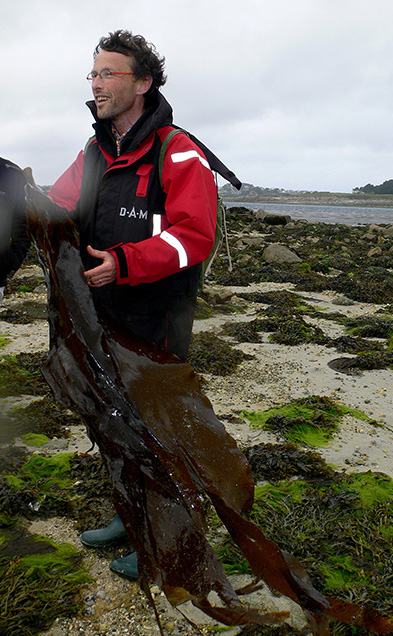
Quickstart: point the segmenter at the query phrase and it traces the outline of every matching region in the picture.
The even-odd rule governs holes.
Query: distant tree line
[[[374,186],[373,184],[368,184],[362,187],[357,187],[353,189],[353,192],[360,192],[368,194],[393,194],[393,179],[390,179],[383,182],[382,184]]]

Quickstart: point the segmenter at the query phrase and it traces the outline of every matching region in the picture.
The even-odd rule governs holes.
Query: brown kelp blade
[[[143,588],[149,580],[159,585],[173,605],[191,599],[207,614],[226,624],[269,623],[283,621],[284,614],[268,615],[250,610],[242,604],[229,582],[217,556],[205,538],[205,520],[199,493],[207,493],[224,523],[246,557],[256,575],[297,602],[306,610],[315,634],[327,633],[325,615],[381,633],[393,631],[393,620],[373,615],[371,620],[363,607],[353,606],[325,597],[314,588],[299,563],[284,553],[245,517],[253,504],[253,483],[247,461],[216,416],[191,367],[184,361],[122,331],[105,315],[95,307],[91,293],[83,278],[76,227],[49,199],[36,189],[27,187],[31,230],[48,280],[48,314],[50,326],[50,350],[44,374],[57,399],[82,415],[88,426],[91,437],[98,445],[112,481],[115,506],[137,551]],[[224,607],[212,606],[207,597],[211,591],[217,592]]]

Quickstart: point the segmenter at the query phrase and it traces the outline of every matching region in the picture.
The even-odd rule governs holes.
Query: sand
[[[243,410],[261,410],[286,403],[297,398],[314,395],[327,396],[341,403],[363,411],[375,421],[366,422],[347,416],[342,420],[338,431],[328,447],[318,451],[329,462],[343,471],[381,471],[393,477],[393,464],[391,453],[393,434],[393,409],[392,372],[388,370],[365,371],[357,375],[349,375],[335,371],[328,365],[331,361],[343,355],[331,348],[312,344],[285,346],[272,343],[267,334],[263,334],[259,343],[234,345],[255,357],[243,362],[233,374],[226,376],[206,376],[205,390],[217,414],[240,445],[280,441],[272,433],[251,429],[245,421],[230,421]],[[108,561],[95,551],[83,549],[84,559],[95,580],[84,591],[84,596],[95,595],[94,614],[56,622],[45,636],[67,636],[105,634],[158,634],[152,612],[141,594],[137,583],[130,583],[109,572]],[[0,319],[0,334],[8,336],[9,340],[2,350],[2,354],[43,351],[48,348],[48,326],[43,320],[27,325],[10,324]],[[326,311],[339,311],[351,316],[376,313],[381,306],[366,304],[345,302],[332,292],[298,295]],[[59,519],[31,523],[31,531],[49,536],[56,541],[68,541],[81,548],[78,535],[70,521]],[[242,313],[216,315],[211,319],[195,321],[194,331],[207,330],[222,336],[221,327],[225,322],[254,319],[261,307],[256,304],[247,304],[247,310]],[[162,615],[166,618],[168,633],[177,634],[197,633],[178,612],[169,607],[160,591],[156,589],[154,594]],[[45,452],[73,451],[86,452],[90,445],[83,427],[72,427],[71,439],[55,441]],[[344,329],[333,322],[321,319],[318,324],[327,334],[338,336]],[[290,284],[261,283],[247,288],[247,291],[283,289],[292,289]],[[201,627],[213,622],[186,605],[183,610]],[[271,596],[266,590],[261,593],[265,606],[275,610],[284,601]],[[298,626],[304,625],[302,613],[291,604],[291,622]],[[17,294],[4,299],[1,312],[22,298]],[[38,293],[24,293],[23,298],[43,300],[46,292],[42,290]],[[244,288],[230,288],[233,302]],[[4,400],[1,408],[6,409],[12,401]],[[225,633],[236,635],[238,628]],[[101,595],[101,605],[97,600],[98,591]],[[239,304],[245,309],[244,301],[238,300]]]

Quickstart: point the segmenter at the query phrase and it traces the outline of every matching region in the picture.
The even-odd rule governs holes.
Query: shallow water
[[[393,208],[357,207],[359,206],[329,206],[319,205],[283,203],[260,203],[234,202],[226,204],[228,208],[235,207],[245,207],[252,210],[262,209],[268,212],[291,216],[292,219],[297,220],[303,219],[309,221],[333,224],[360,225],[373,223],[378,224],[389,224],[393,223]]]

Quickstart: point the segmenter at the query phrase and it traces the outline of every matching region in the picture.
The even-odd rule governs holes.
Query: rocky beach
[[[352,505],[357,489],[351,481],[351,497],[342,495],[354,474],[377,480],[382,493],[375,505],[386,521],[372,536],[390,539],[392,488],[393,395],[392,388],[393,344],[393,225],[346,226],[311,223],[241,207],[231,208],[228,219],[231,272],[226,251],[223,247],[200,296],[189,358],[217,415],[249,459],[257,487],[258,507],[263,509],[263,488],[286,481],[286,488],[308,479],[331,479],[339,490],[329,508]],[[159,634],[154,614],[137,582],[128,582],[109,572],[111,559],[126,552],[126,547],[107,549],[100,553],[83,548],[78,537],[86,523],[97,526],[111,519],[110,491],[96,449],[92,449],[82,421],[54,403],[39,371],[48,349],[48,327],[46,319],[46,290],[41,269],[32,253],[10,282],[0,312],[1,485],[0,516],[4,528],[18,528],[26,543],[31,534],[74,547],[72,561],[90,576],[73,587],[68,604],[58,606],[47,597],[41,607],[20,589],[21,606],[31,604],[37,618],[11,623],[4,605],[0,612],[4,636],[43,634],[50,636]],[[382,584],[392,585],[392,552],[378,555],[379,573],[371,572],[369,545],[372,541],[362,535],[362,556],[353,557],[347,572],[363,573],[364,583],[353,582],[334,586],[335,595],[369,602],[386,614],[393,615],[393,607]],[[158,588],[151,590],[166,634],[212,634],[223,628],[187,604],[174,611]],[[307,632],[302,611],[296,605],[264,587],[249,600],[267,611],[290,610],[290,619],[279,628],[227,628],[226,635]],[[50,459],[73,457],[62,487],[53,483],[44,491],[40,489],[45,477],[29,478],[24,467],[31,457]],[[212,516],[212,540],[223,555],[230,555],[231,578],[240,586],[252,579],[227,541],[225,533]],[[268,528],[279,547],[297,549],[300,558],[314,564],[318,556],[305,554],[286,528]],[[0,568],[18,559],[25,548],[22,541],[8,552],[4,549],[8,539],[0,544]],[[317,563],[311,573],[323,590],[334,576]],[[302,524],[302,547],[318,541]],[[332,633],[354,633],[350,628],[332,627]],[[334,540],[321,532],[320,545]],[[12,605],[12,590],[5,604]]]

